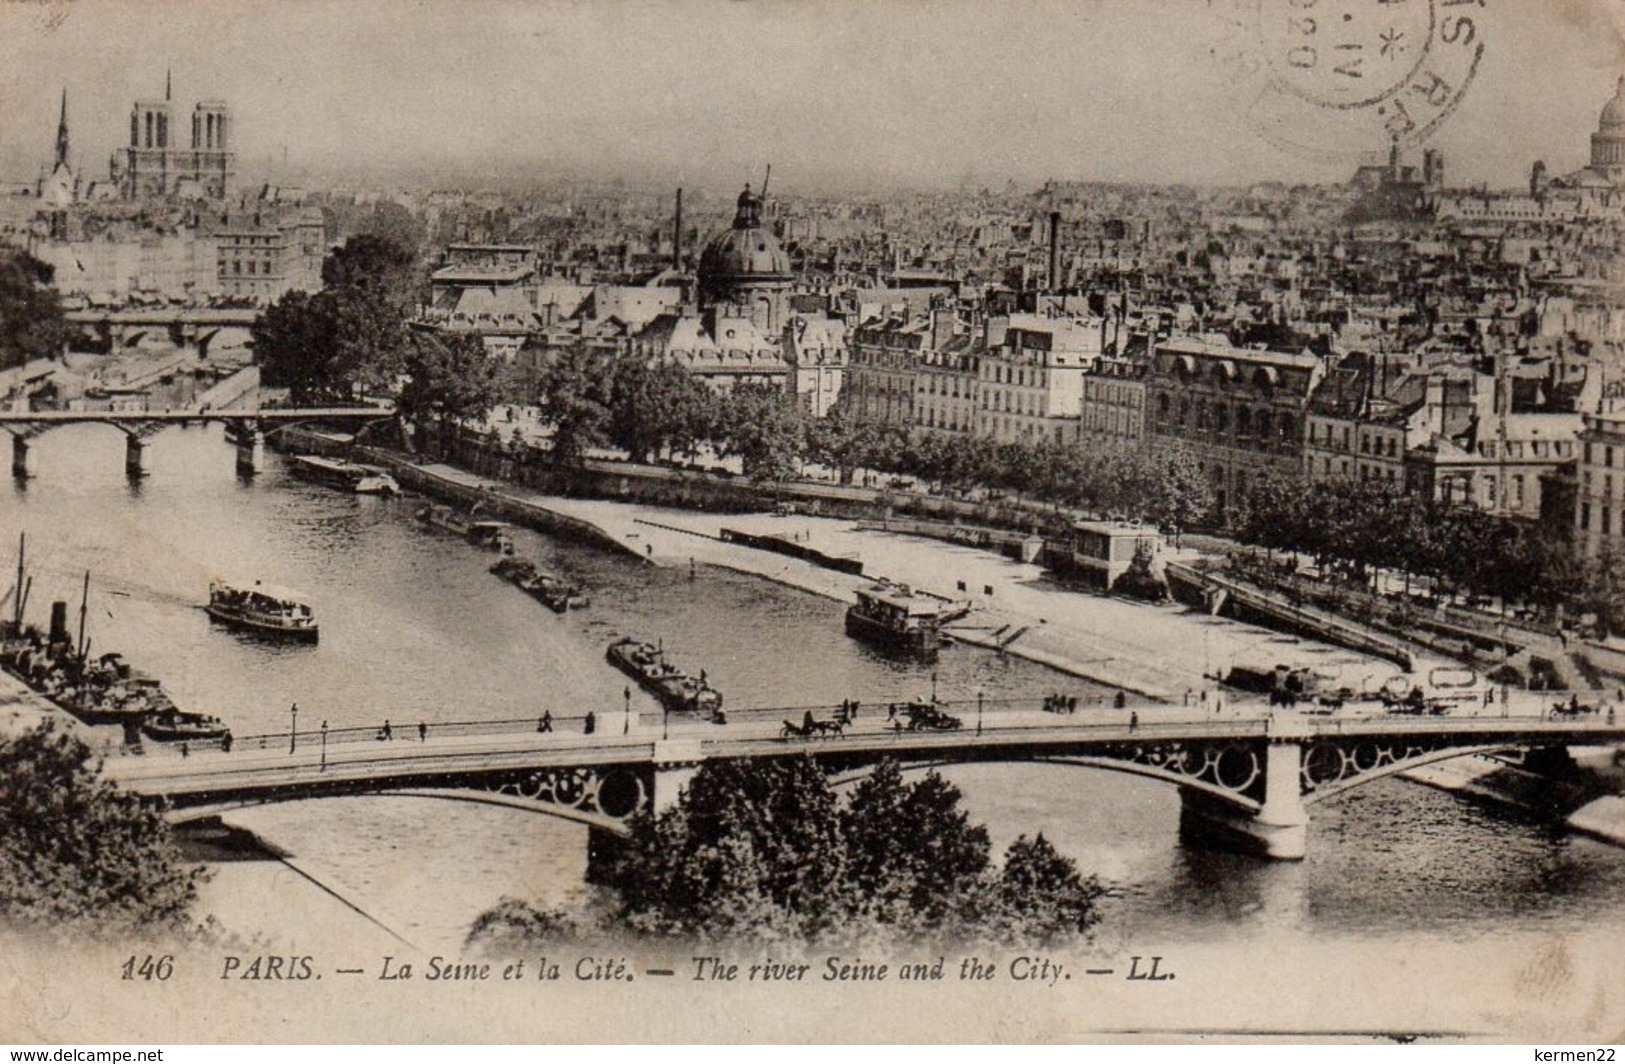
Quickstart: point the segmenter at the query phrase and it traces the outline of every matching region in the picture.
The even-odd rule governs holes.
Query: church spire
[[[55,165],[59,167],[66,165],[69,151],[69,134],[67,116],[67,106],[66,87],[62,91],[59,125],[56,138]]]

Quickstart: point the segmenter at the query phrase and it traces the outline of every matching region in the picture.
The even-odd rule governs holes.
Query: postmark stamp
[[[1283,148],[1322,156],[1349,157],[1378,151],[1396,142],[1402,149],[1420,145],[1436,132],[1466,97],[1485,51],[1485,0],[1228,0],[1213,5],[1221,31],[1212,51],[1238,89],[1249,123],[1262,135]]]

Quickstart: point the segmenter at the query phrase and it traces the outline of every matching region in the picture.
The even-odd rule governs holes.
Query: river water
[[[335,727],[537,716],[540,711],[620,713],[624,679],[603,661],[603,647],[620,633],[662,640],[672,660],[708,674],[734,707],[830,704],[851,696],[870,704],[927,693],[932,669],[875,655],[842,635],[840,605],[753,578],[707,568],[691,574],[521,532],[519,547],[591,588],[592,608],[560,618],[486,572],[493,556],[414,523],[412,501],[356,498],[291,478],[276,457],[257,479],[239,480],[219,426],[168,429],[151,440],[151,476],[134,485],[123,474],[123,436],[108,426],[74,426],[35,439],[36,479],[0,484],[0,565],[11,565],[18,531],[28,532],[33,619],[42,620],[52,598],[76,603],[85,570],[92,574],[88,624],[93,652],[116,650],[160,677],[182,706],[220,714],[240,736],[288,729],[296,701],[301,732],[325,720]],[[1625,931],[1625,854],[1518,815],[1394,779],[1379,781],[1314,810],[1307,861],[1275,865],[1181,846],[1175,790],[1137,777],[1055,766],[973,765],[947,770],[998,845],[1039,830],[1108,884],[1102,949],[1146,940],[1224,945],[1277,941],[1489,941],[1536,932],[1612,935]],[[239,816],[405,939],[427,950],[453,949],[474,915],[504,894],[559,900],[580,890],[585,829],[508,810],[385,796],[265,807]],[[261,644],[213,626],[198,607],[214,574],[303,588],[323,621],[320,647]],[[266,892],[243,866],[223,864],[204,902],[243,935],[290,944],[321,933],[301,890]],[[944,698],[1036,696],[1055,689],[1094,694],[1080,682],[1029,663],[959,646],[941,655],[936,679]],[[654,706],[634,691],[634,709]]]

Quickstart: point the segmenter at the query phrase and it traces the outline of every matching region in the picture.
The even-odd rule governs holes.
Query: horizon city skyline
[[[634,187],[684,186],[722,194],[774,164],[779,188],[802,194],[1031,186],[1050,180],[1207,186],[1338,181],[1385,150],[1378,136],[1334,140],[1310,150],[1284,145],[1250,116],[1247,90],[1226,53],[1238,47],[1223,8],[1266,9],[1277,0],[1214,0],[1206,5],[1028,2],[991,16],[963,0],[897,0],[868,6],[680,0],[670,4],[492,0],[442,7],[307,0],[267,9],[236,0],[80,0],[70,5],[14,4],[0,8],[0,80],[15,119],[0,130],[0,178],[31,182],[52,157],[61,92],[67,90],[72,165],[87,181],[103,178],[135,100],[161,98],[171,75],[177,117],[203,99],[225,100],[234,110],[239,171],[247,181],[516,184],[621,178]],[[1584,166],[1586,142],[1625,62],[1625,10],[1599,0],[1587,5],[1545,3],[1473,8],[1484,59],[1453,113],[1424,145],[1443,151],[1451,186],[1518,187],[1537,158],[1556,174]],[[1322,101],[1286,97],[1288,122],[1337,113]],[[1169,63],[1144,63],[1146,37],[1167,44]],[[1422,144],[1407,146],[1406,163],[1420,163]],[[1562,64],[1570,76],[1549,80],[1551,64]],[[1242,38],[1242,51],[1269,44]]]

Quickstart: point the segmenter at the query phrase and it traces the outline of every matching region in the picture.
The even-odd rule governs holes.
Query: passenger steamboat
[[[209,601],[205,609],[211,618],[225,625],[258,634],[300,642],[316,643],[319,639],[319,626],[311,608],[298,593],[265,585],[256,580],[251,586],[238,586],[222,581],[214,581],[209,587]]]

